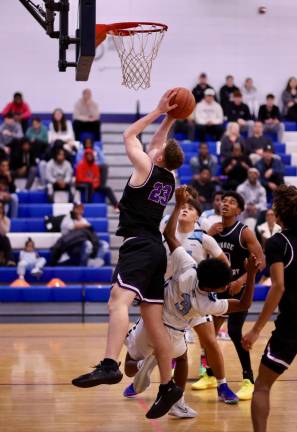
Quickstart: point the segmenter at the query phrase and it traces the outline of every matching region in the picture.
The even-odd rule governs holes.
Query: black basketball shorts
[[[166,270],[167,262],[166,251],[160,238],[150,237],[132,237],[125,240],[120,249],[118,262],[114,272],[112,282],[117,284],[122,288],[130,290],[136,293],[136,298],[144,302],[163,304],[164,300],[164,275]]]
[[[285,331],[281,331],[277,327],[273,332],[271,337],[268,342],[261,360],[261,363],[273,371],[278,374],[282,374],[290,365],[293,361],[297,353],[297,334],[295,338],[288,338]]]

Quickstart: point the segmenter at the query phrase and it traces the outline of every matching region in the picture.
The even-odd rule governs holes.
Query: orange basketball
[[[177,104],[178,106],[167,114],[171,115],[170,116],[176,119],[184,119],[188,117],[193,111],[196,105],[195,99],[193,95],[190,90],[187,89],[182,87],[174,88],[177,92],[177,94],[170,100],[170,104]]]

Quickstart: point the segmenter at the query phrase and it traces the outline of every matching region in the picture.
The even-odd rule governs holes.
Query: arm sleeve
[[[173,274],[173,275],[177,273],[181,273],[188,269],[192,267],[196,267],[196,263],[194,260],[186,251],[181,245],[180,247],[176,248],[171,255],[172,270]]]
[[[223,111],[220,105],[218,103],[216,106],[216,117],[214,121],[214,124],[222,124],[223,122]]]
[[[285,253],[286,243],[285,239],[283,238],[281,234],[275,234],[275,235],[268,239],[266,243],[265,252],[267,265],[270,267],[273,264],[277,262],[284,262],[284,257]]]
[[[216,258],[222,254],[224,253],[214,238],[206,234],[204,234],[203,237],[203,246],[204,248],[211,257]]]
[[[32,114],[30,108],[28,104],[24,102],[23,104],[24,110],[21,117],[24,119],[28,119],[31,115]]]

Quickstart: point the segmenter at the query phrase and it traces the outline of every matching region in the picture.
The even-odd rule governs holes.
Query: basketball
[[[176,119],[184,119],[188,117],[193,111],[196,105],[195,99],[193,95],[190,90],[187,89],[182,87],[178,87],[177,89],[176,87],[177,94],[171,99],[170,104],[175,104],[179,105],[176,108],[169,112],[170,116]]]

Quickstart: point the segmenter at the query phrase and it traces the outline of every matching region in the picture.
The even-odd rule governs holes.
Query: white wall
[[[74,70],[70,69],[65,73],[57,72],[58,42],[47,37],[42,29],[17,0],[0,0],[0,39],[1,49],[0,76],[0,109],[10,99],[13,91],[21,90],[34,111],[50,111],[59,105],[66,111],[71,111],[74,103],[86,85],[92,88],[103,112],[134,112],[136,99],[140,99],[142,111],[150,110],[162,92],[172,86],[192,87],[199,72],[206,71],[209,75],[210,82],[217,88],[221,86],[226,74],[231,73],[235,75],[236,81],[240,86],[246,76],[253,76],[262,97],[268,92],[272,91],[279,95],[289,76],[297,74],[296,47],[297,23],[297,0],[263,0],[268,8],[267,15],[259,15],[256,8],[263,4],[256,0],[97,0],[97,22],[107,23],[126,20],[150,20],[166,23],[169,27],[162,44],[158,57],[153,66],[151,89],[135,92],[122,87],[118,58],[109,41],[104,43],[104,54],[101,60],[94,63],[88,84],[75,82]],[[78,0],[70,0],[72,9],[71,18],[71,30],[75,30],[77,6]],[[102,54],[102,50],[98,50],[98,55]],[[34,2],[43,4],[41,0]]]

